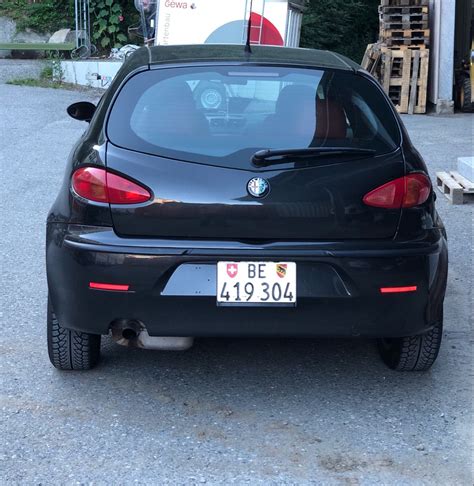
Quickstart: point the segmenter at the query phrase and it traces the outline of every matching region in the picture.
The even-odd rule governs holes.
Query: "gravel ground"
[[[105,340],[102,365],[90,373],[60,373],[48,363],[45,336],[46,287],[44,259],[44,219],[60,185],[68,151],[85,126],[66,117],[65,106],[86,96],[78,92],[0,85],[1,239],[1,374],[2,392],[0,481],[5,484],[249,483],[382,484],[472,484],[473,367],[472,302],[472,205],[451,206],[440,195],[438,206],[449,232],[451,265],[445,310],[446,330],[440,357],[431,371],[422,375],[393,373],[380,362],[373,342],[362,340],[201,340],[186,354],[128,350]],[[465,114],[448,117],[417,116],[404,118],[412,136],[432,171],[452,168],[457,156],[473,154],[473,118]]]
[[[0,83],[5,83],[8,81],[31,78],[35,79],[39,79],[41,73],[48,64],[46,60],[20,60],[0,59]]]

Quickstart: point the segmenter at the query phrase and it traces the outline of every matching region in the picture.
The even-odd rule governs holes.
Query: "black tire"
[[[474,108],[474,104],[471,101],[472,90],[470,77],[465,76],[462,81],[460,88],[460,92],[459,101],[460,109],[464,112],[472,112]]]
[[[51,363],[57,368],[61,370],[88,370],[94,368],[98,363],[100,356],[100,350],[101,336],[65,329],[59,323],[48,298],[47,319],[47,330],[48,352]]]
[[[442,339],[443,326],[442,321],[435,325],[431,330],[424,334],[399,338],[381,339],[378,340],[378,347],[381,356],[386,365],[392,369],[399,371],[426,371],[433,365],[438,355]]]

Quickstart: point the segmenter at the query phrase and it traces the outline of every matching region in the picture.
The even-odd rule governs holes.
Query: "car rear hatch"
[[[392,238],[396,232],[401,210],[366,206],[363,197],[374,188],[404,175],[404,164],[400,149],[400,137],[398,124],[381,91],[369,80],[352,72],[289,68],[272,66],[227,66],[223,65],[151,70],[132,77],[117,96],[108,121],[107,169],[125,175],[148,188],[152,194],[150,201],[137,205],[111,205],[114,230],[122,236],[255,240],[316,240]],[[265,149],[288,149],[287,153],[256,160],[252,154]],[[322,152],[297,154],[293,151],[310,147]],[[255,193],[254,188],[266,189],[261,195]]]

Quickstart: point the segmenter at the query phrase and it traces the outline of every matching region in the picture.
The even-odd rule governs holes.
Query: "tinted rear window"
[[[178,159],[230,167],[248,168],[253,154],[259,150],[268,149],[320,147],[349,147],[374,149],[380,154],[393,151],[399,144],[399,132],[396,120],[380,90],[365,78],[349,72],[324,70],[252,66],[213,66],[209,67],[155,69],[137,74],[128,81],[119,94],[111,111],[107,128],[108,137],[113,144],[128,149]]]

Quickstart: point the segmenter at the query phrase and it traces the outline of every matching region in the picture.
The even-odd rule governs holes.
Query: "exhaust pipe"
[[[112,326],[112,338],[117,344],[128,347],[165,351],[183,351],[192,347],[194,341],[194,337],[169,337],[167,336],[161,337],[150,336],[144,326],[135,321],[130,321],[118,325]]]
[[[136,333],[138,332],[134,329],[130,328],[124,328],[122,331],[122,338],[126,340],[131,341],[137,338],[139,334]]]

